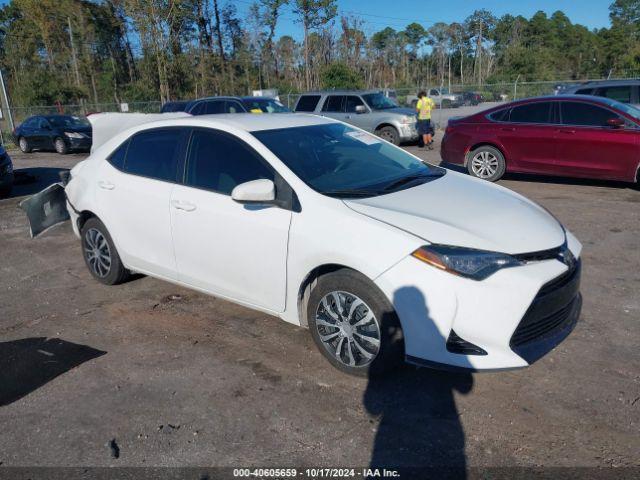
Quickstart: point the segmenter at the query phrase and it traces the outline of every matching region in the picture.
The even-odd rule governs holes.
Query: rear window
[[[304,95],[300,97],[295,109],[296,112],[311,112],[315,111],[317,105],[320,99],[320,95]]]
[[[538,102],[519,106],[513,107],[510,114],[509,119],[510,122],[523,123],[550,123],[551,102]]]
[[[183,133],[184,129],[180,128],[168,128],[151,130],[136,134],[129,140],[129,144],[124,165],[125,172],[155,179],[172,182],[176,182],[177,170],[178,150],[180,142],[180,138]]]

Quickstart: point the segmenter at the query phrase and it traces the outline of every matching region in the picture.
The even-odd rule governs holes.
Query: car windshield
[[[432,180],[446,174],[444,169],[426,164],[399,148],[391,145],[370,134],[342,124],[324,124],[309,126],[257,131],[251,133],[282,161],[301,179],[313,189],[326,195],[342,198],[375,196],[395,191]]]
[[[254,113],[283,113],[290,112],[290,110],[277,100],[273,99],[262,99],[258,98],[254,99],[252,98],[250,99],[243,99],[243,102],[248,111]]]
[[[380,93],[363,94],[362,97],[369,106],[374,110],[381,110],[393,108],[397,108],[398,106],[393,100]]]
[[[49,116],[51,117],[46,117],[50,124],[55,127],[67,128],[72,127],[89,127],[90,125],[89,121],[85,118],[83,118],[72,116]]]

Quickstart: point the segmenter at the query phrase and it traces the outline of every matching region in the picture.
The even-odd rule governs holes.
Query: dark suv
[[[277,100],[273,98],[265,97],[208,97],[186,102],[168,102],[163,105],[161,113],[181,111],[195,115],[221,114],[228,113],[286,113],[291,111]]]
[[[634,80],[608,80],[587,82],[562,89],[561,93],[566,94],[590,95],[608,98],[624,103],[632,104],[637,106],[640,105],[640,79]]]

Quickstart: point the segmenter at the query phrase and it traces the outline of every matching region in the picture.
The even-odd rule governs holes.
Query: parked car
[[[640,106],[640,79],[634,80],[616,80],[596,81],[586,82],[578,85],[574,85],[564,88],[560,93],[567,94],[572,94],[591,95],[609,98],[624,103]]]
[[[92,128],[86,118],[68,115],[43,115],[29,117],[13,131],[13,139],[23,153],[28,153],[34,150],[53,150],[60,154],[65,154],[71,151],[89,151],[92,143]]]
[[[417,140],[418,136],[416,128],[416,110],[400,107],[392,100],[378,90],[364,91],[355,91],[345,90],[341,91],[310,92],[301,95],[294,108],[294,112],[306,112],[340,120],[373,133],[397,146],[402,142]]]
[[[13,185],[14,177],[12,160],[2,145],[0,145],[0,197],[4,197],[8,196],[11,192]]]
[[[258,97],[248,96],[246,97],[209,97],[186,102],[168,102],[161,108],[161,113],[182,111],[194,115],[201,115],[231,113],[286,113],[291,111],[277,100],[269,97]]]
[[[450,93],[447,88],[431,88],[426,91],[428,97],[432,99],[436,104],[436,108],[457,108],[463,104],[463,94],[458,94]],[[406,100],[408,105],[412,108],[416,106],[418,99],[417,95],[408,95]]]
[[[335,367],[352,374],[380,373],[397,365],[403,359],[423,365],[484,370],[528,366],[565,338],[573,328],[580,313],[580,242],[545,209],[509,190],[422,162],[419,158],[364,131],[328,118],[294,114],[277,116],[245,115],[164,118],[149,116],[95,146],[91,156],[74,167],[63,196],[88,269],[97,281],[110,285],[124,281],[131,272],[139,272],[221,297],[308,328],[319,350]],[[122,114],[91,116],[98,142],[101,128],[111,132],[122,124]]]
[[[559,95],[547,97],[532,98],[503,105],[467,117],[450,120],[441,144],[441,156],[444,161],[465,166],[471,175],[490,181],[497,181],[506,172],[519,172],[638,182],[638,171],[640,163],[640,109],[605,98],[580,95]]]
[[[483,102],[484,100],[483,96],[479,93],[475,92],[464,92],[462,95],[462,104],[469,106],[476,106]]]

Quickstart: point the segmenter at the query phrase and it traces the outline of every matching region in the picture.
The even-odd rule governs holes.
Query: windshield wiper
[[[322,192],[323,194],[334,197],[346,198],[350,198],[369,197],[379,195],[380,193],[379,191],[369,190],[347,189],[341,190],[331,190]]]
[[[418,174],[413,174],[403,177],[392,182],[387,185],[383,188],[383,191],[387,192],[412,182],[426,178],[432,178],[440,175],[432,173],[420,173]]]

